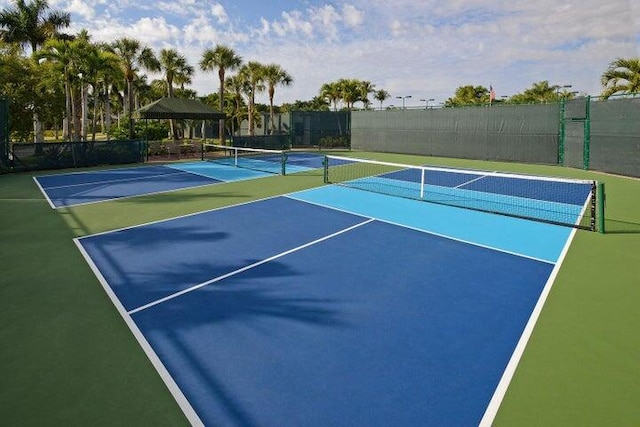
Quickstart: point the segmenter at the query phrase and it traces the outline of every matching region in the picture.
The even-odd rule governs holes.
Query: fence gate
[[[564,101],[561,107],[560,140],[560,156],[559,163],[564,166],[585,169],[589,168],[590,119],[589,109],[590,101],[590,97],[587,97]]]

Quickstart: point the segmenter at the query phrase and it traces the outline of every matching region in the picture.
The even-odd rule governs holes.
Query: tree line
[[[74,35],[62,33],[71,23],[70,14],[50,10],[47,0],[16,0],[14,6],[0,11],[0,96],[11,99],[11,120],[13,136],[24,141],[31,136],[37,141],[44,141],[43,129],[53,130],[56,138],[82,140],[95,139],[98,130],[108,136],[116,129],[124,129],[130,138],[135,137],[134,112],[141,106],[163,97],[197,98],[225,113],[228,118],[219,122],[219,135],[231,133],[247,119],[250,134],[254,134],[256,123],[266,110],[269,114],[269,130],[275,131],[274,117],[276,112],[296,110],[369,109],[375,99],[383,109],[383,103],[392,96],[368,80],[344,78],[321,85],[317,96],[307,101],[297,101],[276,106],[274,102],[276,87],[292,85],[294,79],[280,64],[265,64],[255,61],[246,61],[232,48],[219,44],[204,51],[198,65],[201,71],[218,73],[219,91],[202,97],[189,88],[195,69],[180,52],[169,47],[156,52],[134,39],[124,37],[109,43],[94,43],[86,29]],[[555,102],[577,96],[566,87],[542,81],[514,96],[495,98],[491,90],[483,86],[468,85],[457,88],[454,95],[444,102],[443,106],[485,105],[491,103]],[[613,61],[601,77],[604,98],[621,93],[635,93],[640,91],[640,58],[620,58]],[[269,106],[256,104],[256,94],[267,91]],[[170,121],[170,134],[175,139],[178,134],[175,121]],[[145,72],[160,74],[162,78],[149,82]],[[28,47],[31,51],[28,57],[25,52]]]

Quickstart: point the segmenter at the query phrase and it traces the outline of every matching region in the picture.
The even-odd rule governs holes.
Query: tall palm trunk
[[[128,108],[127,115],[128,113],[129,129],[129,139],[133,140],[135,136],[135,132],[133,114],[134,107],[133,84],[133,79],[128,79],[127,84]]]
[[[271,134],[275,134],[275,128],[274,107],[273,102],[274,94],[274,90],[273,88],[269,88],[269,100],[270,116],[271,128],[269,133]]]
[[[80,92],[81,98],[81,128],[80,136],[82,141],[87,141],[88,129],[88,95],[87,86],[81,81],[81,88]]]
[[[224,90],[225,70],[222,66],[219,69],[219,78],[220,82],[219,93],[219,100],[220,112],[224,113],[225,100],[224,95]],[[225,119],[219,119],[219,134],[220,144],[225,144]]]
[[[64,81],[65,89],[65,100],[66,118],[65,129],[63,132],[63,138],[70,140],[72,139],[72,98],[69,77],[67,68],[65,66],[65,83]]]
[[[110,140],[111,132],[111,116],[110,93],[110,87],[107,83],[105,90],[104,108],[105,112],[105,127],[107,135],[107,140]]]

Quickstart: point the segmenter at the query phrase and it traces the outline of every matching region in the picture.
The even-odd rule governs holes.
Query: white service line
[[[128,314],[131,315],[141,311],[191,292],[211,284],[225,279],[274,260],[316,244],[332,238],[374,221],[376,219],[369,219],[365,221],[339,231],[305,244],[257,262],[215,278],[159,299],[129,311]]]

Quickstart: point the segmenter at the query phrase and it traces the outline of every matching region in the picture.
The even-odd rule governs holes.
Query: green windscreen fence
[[[447,108],[412,110],[360,111],[352,113],[352,147],[357,150],[390,152],[433,156],[533,163],[556,164],[558,160],[558,125],[560,114],[558,104],[534,104],[532,105],[484,106],[460,108]]]
[[[0,171],[5,171],[9,169],[9,103],[7,99],[0,99]]]
[[[347,111],[294,111],[290,113],[290,123],[291,143],[293,148],[342,149],[351,147],[351,112]]]
[[[276,134],[272,135],[258,135],[250,136],[246,135],[240,136],[232,136],[232,145],[235,147],[250,148],[263,149],[282,150],[291,149],[290,135],[286,134]]]
[[[146,157],[146,142],[142,140],[115,140],[111,141],[75,142],[36,143],[26,144],[13,144],[10,151],[12,159],[12,169],[17,171],[22,170],[36,170],[74,168],[104,165],[126,164],[144,162]]]
[[[579,169],[596,170],[640,178],[640,95],[631,94],[604,99],[589,97],[580,97],[557,103],[450,108],[411,110],[353,111],[351,123],[351,146],[358,150],[488,160],[541,164],[555,164]]]
[[[596,170],[636,177],[640,177],[640,96],[627,98],[621,97],[604,100],[598,99],[593,99],[590,104],[590,124],[588,144],[588,169]]]

